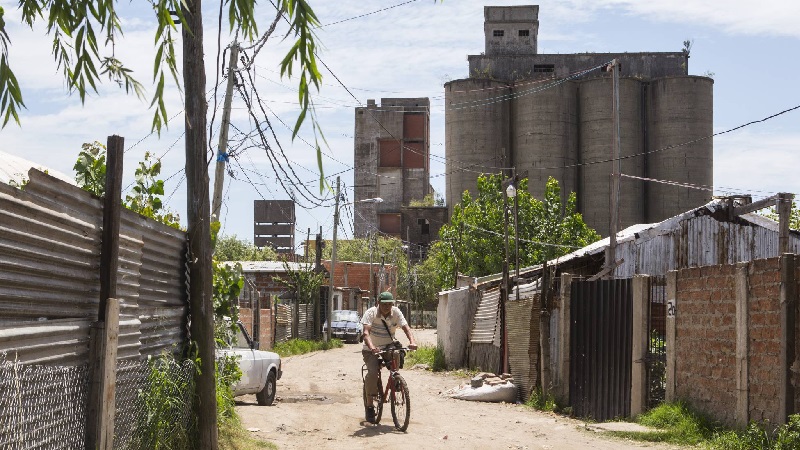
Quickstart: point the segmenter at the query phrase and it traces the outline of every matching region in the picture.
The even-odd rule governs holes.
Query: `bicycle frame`
[[[408,349],[402,348],[400,349],[389,349],[382,351],[379,355],[381,366],[386,367],[390,373],[387,381],[383,398],[383,403],[389,403],[390,399],[390,393],[394,393],[395,389],[395,374],[399,373],[398,360]],[[378,373],[379,381],[382,381],[382,369]],[[386,353],[387,357],[382,356]]]

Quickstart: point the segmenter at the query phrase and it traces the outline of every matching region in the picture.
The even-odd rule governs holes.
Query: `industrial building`
[[[614,137],[613,90],[611,74],[600,69],[616,57],[621,63],[619,91],[620,106],[620,154],[619,227],[656,222],[709,202],[713,193],[713,79],[688,75],[688,52],[543,54],[537,53],[538,6],[532,6],[484,7],[485,53],[469,56],[469,78],[446,82],[446,200],[450,212],[465,190],[476,192],[478,174],[503,172],[509,175],[511,166],[519,173],[527,172],[529,190],[534,197],[542,199],[548,176],[558,179],[564,198],[571,192],[577,192],[579,209],[587,223],[602,235],[608,235],[609,229],[612,144]]]
[[[379,106],[373,99],[367,101],[367,106],[355,108],[354,172],[354,232],[356,237],[363,237],[375,233],[401,238],[411,243],[410,257],[415,260],[422,258],[428,245],[438,237],[438,230],[448,217],[446,207],[418,206],[428,196],[433,196],[433,191],[430,184],[430,102],[428,98],[382,98]],[[383,202],[362,202],[379,197]]]

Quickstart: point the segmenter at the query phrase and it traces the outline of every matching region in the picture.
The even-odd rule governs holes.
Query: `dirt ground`
[[[284,358],[282,379],[278,381],[276,403],[269,407],[258,406],[254,395],[237,398],[237,410],[242,419],[244,427],[251,430],[254,436],[275,443],[281,449],[333,449],[364,448],[369,445],[380,448],[439,449],[565,449],[585,448],[606,449],[664,449],[677,447],[626,441],[602,436],[582,421],[536,411],[520,405],[471,402],[447,398],[443,393],[469,381],[455,376],[406,367],[401,372],[408,383],[410,392],[411,418],[407,432],[398,432],[393,428],[390,408],[386,406],[380,425],[365,423],[361,391],[361,344],[345,344],[344,348]],[[435,330],[414,330],[417,342],[435,344]]]

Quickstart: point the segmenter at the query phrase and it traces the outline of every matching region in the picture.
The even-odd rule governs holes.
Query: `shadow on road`
[[[406,433],[396,430],[394,426],[390,425],[381,425],[383,424],[374,425],[370,423],[363,419],[360,423],[363,428],[352,433],[352,437],[372,437],[387,434],[404,434]]]

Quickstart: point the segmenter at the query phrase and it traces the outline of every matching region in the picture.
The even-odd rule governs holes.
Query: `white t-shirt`
[[[370,335],[371,340],[374,346],[381,347],[389,344],[393,342],[393,337],[397,327],[402,327],[408,325],[404,316],[399,308],[393,306],[388,317],[383,317],[380,313],[377,307],[370,307],[364,314],[361,321],[362,324],[371,326]],[[363,350],[370,350],[365,341],[363,346]],[[384,322],[384,320],[389,329],[388,333]]]

